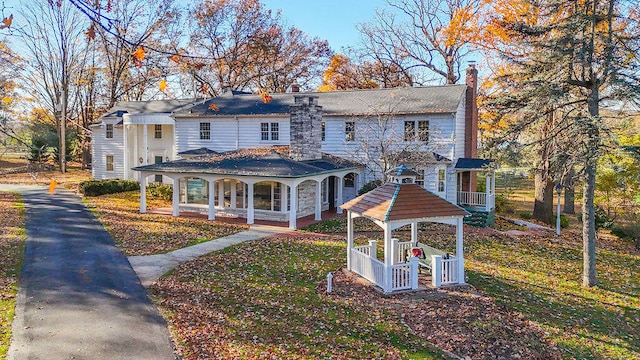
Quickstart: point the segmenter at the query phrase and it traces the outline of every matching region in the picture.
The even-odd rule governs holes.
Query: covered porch
[[[444,285],[465,284],[463,245],[463,219],[469,212],[425,190],[415,183],[416,172],[403,166],[397,168],[390,182],[346,203],[342,206],[347,212],[347,269],[365,278],[378,286],[386,293],[402,290],[417,289],[419,267],[424,267],[431,271],[432,280],[431,285],[436,288]],[[456,254],[449,254],[418,242],[418,225],[422,222],[432,222],[448,224],[456,226]],[[354,246],[354,232],[353,219],[363,216],[378,225],[384,232],[384,252],[383,259],[377,259],[377,240],[370,240],[368,244],[360,246]],[[402,242],[393,237],[393,231],[404,226],[411,226],[411,240]]]
[[[345,196],[344,183],[361,178],[362,169],[359,165],[330,158],[308,162],[295,161],[271,149],[259,155],[260,149],[249,149],[230,154],[212,154],[165,163],[139,167],[133,169],[140,172],[141,184],[140,213],[146,212],[146,196],[144,179],[160,174],[170,179],[173,187],[172,208],[172,216],[179,216],[183,212],[205,213],[209,220],[215,220],[217,216],[244,218],[247,224],[254,224],[257,219],[278,222],[288,222],[290,229],[298,228],[297,220],[313,214],[315,220],[321,220],[323,211],[331,211],[342,213],[341,207]]]
[[[495,217],[495,169],[493,165],[493,161],[488,159],[466,158],[461,158],[457,160],[455,167],[456,175],[456,204],[464,208],[470,212],[471,216],[466,219],[466,223],[471,225],[484,227],[493,225]]]

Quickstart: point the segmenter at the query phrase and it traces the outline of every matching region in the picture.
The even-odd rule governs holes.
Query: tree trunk
[[[583,230],[583,286],[588,287],[595,286],[597,282],[596,275],[596,249],[595,242],[596,238],[595,223],[595,215],[594,198],[596,174],[596,170],[595,161],[591,160],[587,160],[587,165],[585,168],[585,176],[583,200],[582,206]]]
[[[565,175],[564,188],[564,200],[563,213],[568,214],[575,214],[575,170],[573,165],[570,165],[567,170]]]
[[[562,212],[566,214],[575,214],[575,186],[572,184],[567,186],[564,190],[564,201],[563,210]]]
[[[553,211],[554,185],[551,177],[550,158],[551,147],[550,143],[545,141],[541,145],[540,149],[538,151],[538,158],[534,180],[535,194],[535,198],[533,212],[533,218],[548,224],[552,224],[554,217]],[[546,135],[546,130],[543,135]]]
[[[549,176],[548,169],[540,170],[536,173],[535,179],[535,199],[533,213],[533,218],[548,224],[552,224],[554,216],[553,211],[554,185]]]
[[[587,102],[590,116],[587,124],[588,129],[585,135],[587,136],[586,142],[587,152],[585,158],[585,177],[583,195],[583,203],[582,207],[583,221],[583,286],[590,287],[597,285],[596,270],[596,244],[595,209],[594,202],[596,182],[596,173],[600,141],[600,135],[598,127],[596,123],[599,119],[599,93],[596,81],[594,86],[590,91]]]

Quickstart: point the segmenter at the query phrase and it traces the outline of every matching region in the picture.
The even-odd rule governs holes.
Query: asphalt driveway
[[[0,190],[18,191],[23,195],[26,207],[27,241],[16,307],[16,315],[13,325],[13,336],[7,359],[175,359],[168,330],[164,321],[150,300],[127,259],[115,246],[110,236],[75,194],[60,189],[50,196],[47,188],[26,186],[0,185]]]

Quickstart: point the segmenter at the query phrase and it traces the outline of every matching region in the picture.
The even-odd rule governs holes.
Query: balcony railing
[[[482,192],[471,192],[459,191],[457,194],[457,204],[463,206],[469,206],[487,208],[485,209],[489,210],[493,209],[495,205],[495,195]]]

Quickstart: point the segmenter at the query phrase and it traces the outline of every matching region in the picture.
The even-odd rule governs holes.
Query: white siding
[[[105,124],[98,126],[92,127],[92,175],[94,179],[124,178],[124,166],[123,133],[123,127],[120,125],[114,125],[118,121],[110,120],[104,120]],[[106,155],[114,155],[114,171],[106,171]],[[106,123],[114,124],[113,138],[106,139]]]
[[[459,105],[456,113],[455,120],[455,136],[454,140],[455,146],[453,160],[455,165],[455,161],[459,158],[464,158],[465,138],[465,97],[463,96],[462,100]]]
[[[178,118],[176,121],[176,152],[181,152],[205,147],[220,152],[253,147],[279,145],[289,145],[289,117],[285,118],[240,118],[236,119],[232,118],[186,119]],[[265,122],[271,123],[276,122],[279,124],[279,140],[275,141],[261,141],[261,130],[260,123]],[[200,139],[199,127],[201,122],[211,122],[211,139],[205,140]]]

